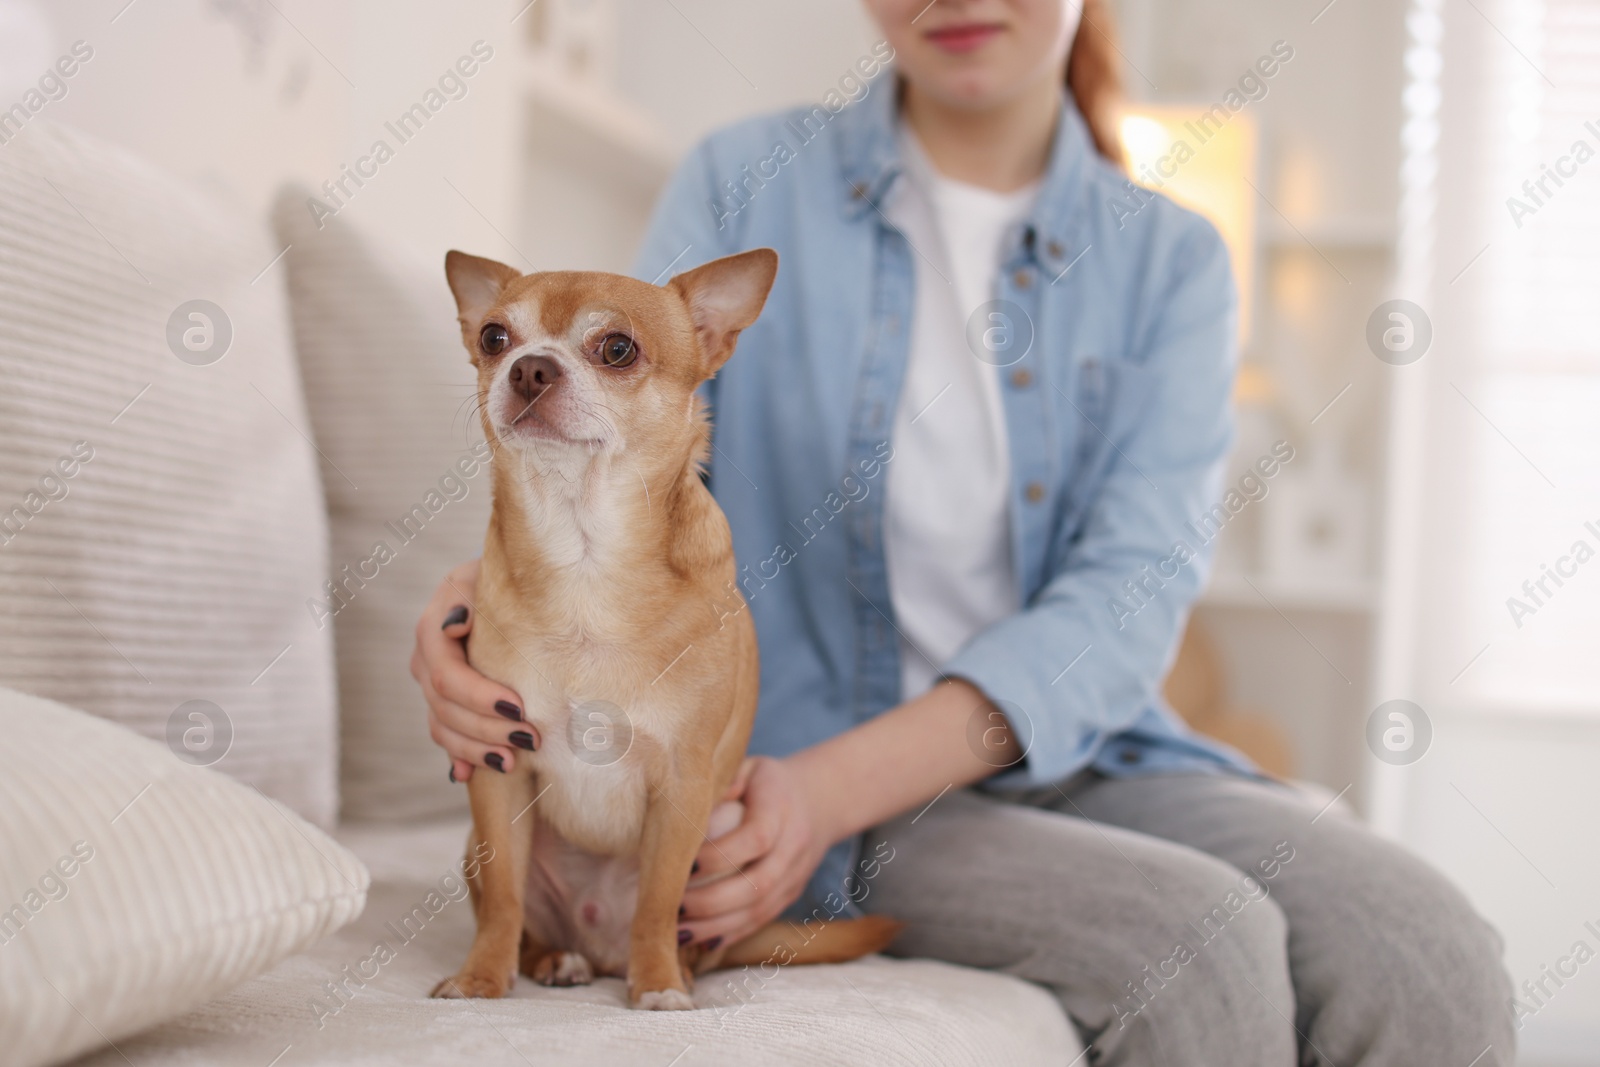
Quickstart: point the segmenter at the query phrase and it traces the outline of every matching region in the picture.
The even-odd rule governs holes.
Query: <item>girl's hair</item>
[[[1083,0],[1081,21],[1070,49],[1066,74],[1067,85],[1100,154],[1117,166],[1126,166],[1118,129],[1119,115],[1122,93],[1119,64],[1120,56],[1115,43],[1115,32],[1107,0]]]

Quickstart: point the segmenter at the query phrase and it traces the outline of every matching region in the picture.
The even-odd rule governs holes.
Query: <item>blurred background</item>
[[[1282,439],[1296,455],[1229,527],[1168,691],[1196,726],[1236,743],[1275,771],[1322,786],[1449,873],[1503,932],[1522,1007],[1524,1064],[1600,1064],[1600,964],[1573,963],[1578,941],[1600,952],[1600,560],[1600,344],[1594,320],[1600,269],[1600,5],[1584,0],[1123,0],[1115,5],[1130,110],[1123,126],[1135,177],[1206,211],[1229,238],[1244,299],[1235,478]],[[38,113],[118,144],[262,217],[282,182],[336,183],[383,139],[395,151],[323,204],[433,260],[457,246],[521,266],[627,269],[656,194],[680,156],[708,130],[751,113],[860,91],[851,70],[878,39],[856,0],[787,5],[711,0],[341,0],[0,0],[0,109],[24,98],[60,55],[92,53]],[[392,128],[466,54],[482,62],[402,144]],[[1221,133],[1201,146],[1194,124],[1210,113]],[[1170,162],[1179,141],[1198,150],[1179,167]]]

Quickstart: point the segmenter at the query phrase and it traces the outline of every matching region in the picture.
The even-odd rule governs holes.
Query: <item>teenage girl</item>
[[[761,646],[762,699],[749,759],[734,788],[747,810],[742,826],[700,851],[680,936],[707,943],[738,938],[775,917],[881,911],[909,923],[893,951],[1020,974],[1055,992],[1100,1065],[1458,1067],[1513,1063],[1510,993],[1498,937],[1440,874],[1337,809],[1324,813],[1229,750],[1196,737],[1160,701],[1159,686],[1205,573],[1210,549],[1188,524],[1219,501],[1230,441],[1236,307],[1226,250],[1210,225],[1159,196],[1130,216],[1114,123],[1117,59],[1104,0],[866,0],[884,40],[857,73],[894,58],[855,103],[758,118],[714,134],[689,155],[660,203],[636,268],[649,281],[749,247],[777,248],[782,266],[764,313],[707,393],[715,425],[709,484],[728,516]],[[469,668],[460,641],[472,628],[473,561],[443,583],[421,619],[413,666],[456,779],[504,770],[538,742],[515,694]]]

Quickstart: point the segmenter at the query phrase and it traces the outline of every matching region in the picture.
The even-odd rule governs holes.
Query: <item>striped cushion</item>
[[[76,706],[168,743],[190,763],[208,764],[260,789],[322,825],[337,813],[334,692],[330,635],[316,626],[305,604],[326,578],[325,515],[297,368],[289,343],[281,264],[264,271],[278,250],[263,231],[222,210],[200,191],[160,174],[100,143],[35,120],[0,156],[0,684]],[[220,360],[224,320],[212,313],[210,327],[179,306],[202,299],[224,308],[232,339]]]
[[[306,207],[308,191],[284,190],[273,213],[280,244],[289,246],[286,262],[295,338],[318,446],[349,477],[325,476],[338,598],[321,606],[335,635],[340,683],[342,811],[346,819],[411,821],[465,811],[465,791],[447,780],[448,759],[428,738],[425,703],[407,671],[416,618],[448,569],[481,553],[490,497],[489,473],[473,457],[487,454],[473,401],[476,377],[462,348],[455,307],[443,273],[443,252],[427,261],[363,233],[344,214],[317,227]]]
[[[165,748],[122,727],[35,697],[0,688],[0,938],[0,1061],[20,1067],[58,1061],[191,1009],[302,950],[361,914],[368,886],[368,871],[351,853],[276,803],[218,773],[178,762]]]

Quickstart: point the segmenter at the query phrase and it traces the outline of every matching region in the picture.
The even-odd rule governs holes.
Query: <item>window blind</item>
[[[1593,0],[1414,0],[1409,16],[1401,258],[1402,296],[1417,292],[1434,325],[1434,347],[1415,365],[1414,404],[1398,418],[1420,455],[1410,511],[1409,551],[1391,559],[1416,585],[1410,620],[1416,684],[1439,704],[1503,713],[1600,715],[1600,5]]]

